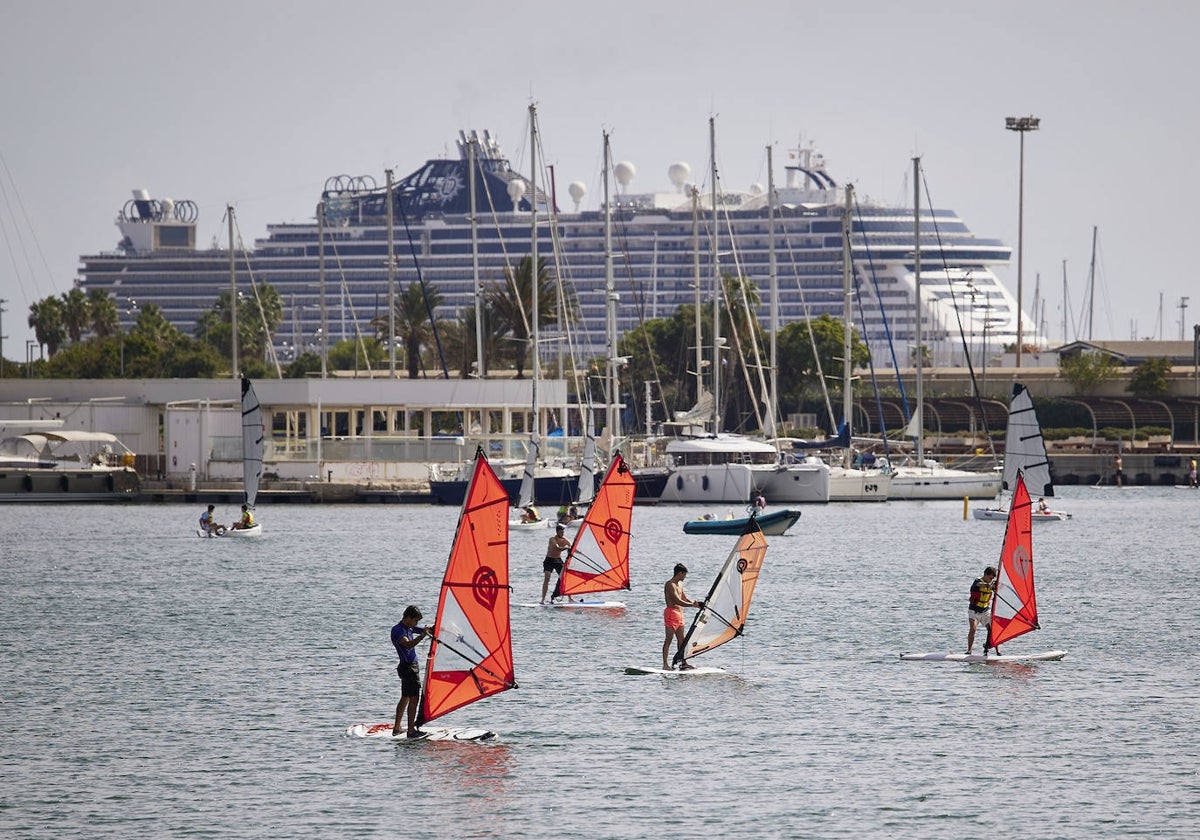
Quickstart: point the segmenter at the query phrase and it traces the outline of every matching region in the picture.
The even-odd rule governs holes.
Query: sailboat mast
[[[606,384],[607,398],[606,428],[609,434],[609,457],[619,447],[618,438],[620,434],[618,405],[619,401],[617,344],[616,333],[616,310],[618,295],[615,289],[612,241],[612,221],[609,174],[611,169],[610,135],[607,131],[603,133],[604,149],[604,169],[603,178],[604,200],[604,251],[606,310],[607,378]]]
[[[921,295],[920,205],[921,201],[920,180],[920,157],[913,157],[914,190],[914,259],[915,293],[916,395],[916,452],[918,465],[924,465],[923,439],[923,358],[922,331],[923,309]]]
[[[386,183],[387,267],[388,303],[389,370],[389,379],[396,379],[396,355],[395,300],[394,219],[393,196],[393,169],[385,169]]]
[[[1090,267],[1089,272],[1089,291],[1088,314],[1088,340],[1091,341],[1093,336],[1094,297],[1095,281],[1095,258],[1098,227],[1094,225],[1093,232]]]
[[[776,196],[773,175],[773,148],[769,144],[766,148],[767,154],[768,178],[768,222],[769,244],[769,282],[771,302],[770,315],[770,338],[769,357],[770,373],[769,418],[767,430],[771,437],[777,438],[778,398],[777,339],[779,325],[779,295],[775,231]]]
[[[483,295],[480,280],[478,245],[478,227],[476,185],[477,157],[477,139],[473,134],[468,141],[469,196],[470,210],[473,288],[475,291],[475,300],[476,362],[477,368],[476,373],[479,378],[484,378],[486,372],[483,351],[483,340],[482,305]]]
[[[851,366],[853,305],[851,290],[852,255],[851,242],[851,225],[853,201],[853,186],[845,185],[845,208],[843,218],[843,402],[843,421],[852,435],[852,371]],[[848,447],[843,450],[843,466],[849,468],[851,464],[851,453]]]
[[[694,295],[695,353],[696,402],[698,406],[703,393],[703,360],[701,310],[702,303],[700,258],[699,247],[699,189],[695,186],[690,187],[692,210],[692,235]]]
[[[327,348],[328,324],[326,298],[326,280],[324,254],[325,218],[325,204],[323,200],[317,205],[318,221],[318,268],[321,315],[321,336],[320,341],[321,363],[321,379],[327,378]],[[297,358],[300,353],[300,347],[294,348]]]
[[[239,360],[237,336],[238,336],[236,273],[236,257],[234,243],[234,210],[232,205],[227,205],[228,234],[229,244],[230,313],[231,325],[231,354],[232,376],[235,380],[239,379]]]
[[[538,409],[537,390],[540,373],[539,323],[538,312],[538,243],[537,220],[537,142],[536,105],[532,104],[529,106],[531,145],[530,151],[531,163],[530,201],[531,207],[531,261],[530,270],[531,282],[532,336],[531,348],[532,352],[532,401],[533,411],[532,428],[535,438],[539,438],[541,427]]]
[[[718,211],[717,166],[715,155],[715,118],[710,116],[711,194],[713,232],[711,237],[712,247],[713,283],[714,294],[713,307],[713,358],[712,362],[713,376],[713,398],[714,402],[713,427],[714,435],[719,433],[721,424],[720,395],[721,362],[720,355],[721,336],[720,331],[720,320],[722,288],[718,249],[719,242]]]

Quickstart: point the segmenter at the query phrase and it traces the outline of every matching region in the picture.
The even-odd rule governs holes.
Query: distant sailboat
[[[704,654],[742,635],[754,592],[768,546],[756,519],[752,516],[714,581],[692,623],[680,649],[676,653],[673,664]],[[696,667],[681,671],[639,667],[626,668],[626,674],[698,675],[728,673],[723,669],[712,667]]]
[[[1054,496],[1054,488],[1050,472],[1050,466],[1039,421],[1028,388],[1018,383],[1014,383],[1008,416],[1002,478],[1004,490],[1013,490],[1019,474],[1023,476],[1027,488],[1032,487],[1032,493],[1043,498]],[[1071,514],[1062,511],[1040,510],[1034,508],[1031,513],[1031,522],[1061,521],[1071,518]],[[1008,512],[1001,506],[993,508],[978,508],[973,511],[974,518],[985,520],[1007,520]]]
[[[991,620],[983,654],[925,653],[905,653],[899,658],[912,661],[1002,662],[1058,660],[1066,656],[1066,651],[1060,650],[1014,655],[989,655],[985,652],[1039,628],[1034,579],[1030,498],[1022,474],[1017,474],[991,607]]]
[[[396,738],[400,740],[491,740],[497,733],[483,729],[444,728],[428,727],[429,722],[486,697],[517,687],[511,644],[509,571],[508,566],[508,496],[488,462],[481,448],[475,457],[475,472],[465,498],[440,593],[417,722],[421,739]],[[348,728],[348,734],[364,737],[392,737],[392,723],[371,725],[357,724]]]
[[[241,381],[242,446],[245,503],[250,510],[254,509],[263,472],[264,434],[261,407],[250,379],[243,377]],[[261,537],[264,533],[262,523],[257,521],[250,527],[216,527],[208,533],[197,531],[198,536],[206,537],[213,535],[245,539]]]

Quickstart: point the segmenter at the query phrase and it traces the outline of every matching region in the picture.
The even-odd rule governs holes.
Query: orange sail
[[[630,588],[629,548],[635,481],[629,468],[621,455],[617,453],[576,535],[560,578],[560,592],[570,596]]]
[[[508,496],[481,449],[477,452],[473,476],[467,491],[441,589],[433,633],[420,712],[420,723],[425,723],[482,698],[516,687],[510,632],[510,595],[508,561]]]
[[[713,649],[742,634],[756,584],[768,547],[756,518],[752,516],[713,584],[674,659],[678,662]]]
[[[1035,594],[1033,560],[1031,540],[1031,504],[1023,474],[1018,473],[1008,518],[992,609],[992,622],[989,630],[988,647],[996,647],[1039,627]]]

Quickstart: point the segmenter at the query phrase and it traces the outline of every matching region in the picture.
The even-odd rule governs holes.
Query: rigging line
[[[429,290],[426,285],[403,201],[398,199],[404,195],[403,191],[396,190],[392,187],[396,195],[388,197],[396,206],[399,210],[417,275],[420,284],[428,318],[430,322],[438,357],[441,364],[444,380],[450,378],[442,346],[436,319],[429,301]],[[421,357],[418,349],[418,359],[423,373],[425,372],[424,361]],[[415,331],[415,325],[410,321],[410,331]],[[395,340],[395,336],[389,336],[390,340]],[[395,301],[390,301],[389,305],[394,305]]]
[[[813,320],[812,313],[800,277],[800,272],[790,237],[786,232],[786,227],[783,236],[785,245],[805,315],[805,322],[810,345],[817,371],[817,376],[830,422],[832,430],[836,432],[837,424],[830,399],[817,346],[815,335],[812,324]],[[782,219],[784,208],[780,208],[780,214]]]
[[[895,350],[895,345],[883,303],[883,296],[880,291],[877,273],[874,264],[861,207],[855,196],[855,206],[862,231],[864,248],[866,252],[872,285],[884,328],[887,346],[890,353],[893,369],[900,392],[903,408],[904,419],[906,423],[911,419],[911,411],[908,401],[903,381],[901,377]]]
[[[282,379],[282,370],[275,350],[271,332],[267,322],[263,304],[241,230],[237,214],[233,213],[233,221],[237,234],[238,241],[256,303],[267,350],[276,370],[277,378]],[[236,306],[236,300],[231,304]],[[279,300],[282,308],[282,299]]]
[[[2,152],[0,152],[0,167],[2,167],[21,214],[50,283],[51,292],[54,288],[53,275],[46,259],[35,229],[24,206],[19,190]],[[9,207],[9,214],[14,233],[30,271],[30,278],[36,290],[40,294],[40,285],[25,247],[24,240],[20,235],[16,222],[16,216],[12,212],[8,192],[3,181],[0,181],[0,191],[3,195],[5,204]],[[22,296],[28,298],[19,271],[15,274],[22,287]]]
[[[972,385],[972,392],[980,417],[980,422],[992,457],[993,465],[997,465],[999,461],[989,429],[979,386],[962,322],[961,313],[949,274],[949,266],[946,260],[946,252],[934,210],[923,165],[920,170],[921,177],[939,250],[942,265],[959,329],[960,338],[964,348],[964,354]],[[918,300],[918,318],[921,318],[921,304]],[[1018,311],[1018,319],[1022,316]]]
[[[346,274],[337,245],[337,238],[329,235],[328,241],[331,246],[340,281],[340,290],[343,295],[350,305],[351,319],[358,345],[358,350],[361,354],[368,373],[374,373],[366,345],[364,335],[349,288]],[[357,367],[357,357],[355,363]]]
[[[440,636],[430,633],[429,636],[441,646],[445,646],[453,653],[472,665],[471,671],[472,673],[477,669],[485,673],[493,678],[497,681],[511,688],[515,688],[518,684],[508,681],[506,678],[483,666],[483,660],[477,661],[451,644],[442,640]]]
[[[865,343],[867,332],[860,277],[859,273],[855,269],[853,255],[853,218],[847,235],[850,241],[847,251],[851,257],[851,277],[857,310],[861,326],[861,335]],[[867,359],[871,380],[876,409],[881,431],[880,437],[883,443],[884,457],[889,458],[889,450],[881,395],[874,365],[874,355],[870,350],[868,345]],[[860,233],[865,248],[866,242],[865,231],[860,227]],[[854,203],[857,209],[857,196]]]
[[[595,561],[587,554],[580,552],[576,552],[569,555],[569,559],[573,561],[579,560],[587,567],[598,573],[602,573],[612,568],[606,564],[601,564]],[[586,527],[588,523],[584,523],[582,527]]]

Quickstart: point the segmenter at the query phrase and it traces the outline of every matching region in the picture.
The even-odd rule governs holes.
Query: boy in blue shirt
[[[396,708],[396,715],[393,730],[393,738],[400,735],[402,722],[407,714],[407,738],[419,738],[421,734],[416,725],[416,718],[421,690],[418,659],[415,648],[428,634],[428,628],[419,628],[417,625],[423,615],[417,607],[411,605],[405,608],[401,622],[391,628],[391,640],[397,651],[399,658],[397,669],[402,688],[402,696]]]

